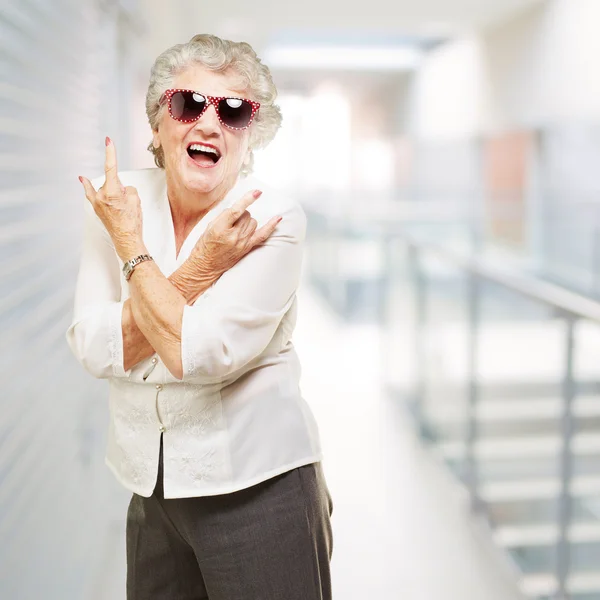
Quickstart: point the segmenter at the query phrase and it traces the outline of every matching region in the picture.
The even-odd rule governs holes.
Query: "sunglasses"
[[[199,119],[206,110],[209,104],[213,105],[220,122],[225,126],[231,129],[242,130],[249,127],[260,107],[260,103],[246,99],[231,97],[219,97],[209,96],[192,90],[182,89],[168,89],[163,94],[159,104],[162,105],[167,99],[169,112],[173,119],[182,122],[193,122]]]

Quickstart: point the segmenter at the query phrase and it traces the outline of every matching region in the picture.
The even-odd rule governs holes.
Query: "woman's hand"
[[[142,212],[140,200],[136,189],[130,186],[124,187],[119,181],[115,146],[107,136],[105,167],[106,181],[97,192],[86,177],[80,177],[87,198],[93,206],[95,212],[102,221],[111,237],[117,253],[124,262],[140,254],[146,253],[142,235]]]
[[[192,251],[193,258],[198,261],[203,268],[219,277],[233,266],[244,256],[257,246],[265,242],[271,235],[282,218],[278,216],[272,217],[262,228],[257,229],[257,222],[246,209],[263,193],[256,190],[246,194],[236,203],[231,207],[225,210],[209,224]]]

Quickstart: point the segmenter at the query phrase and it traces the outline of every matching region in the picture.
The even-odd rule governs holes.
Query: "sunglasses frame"
[[[230,96],[220,97],[210,96],[194,90],[188,89],[168,89],[163,94],[158,105],[163,105],[166,99],[168,102],[168,108],[170,116],[177,121],[187,123],[194,122],[200,119],[211,103],[214,106],[216,114],[221,124],[229,129],[238,130],[243,130],[249,128],[260,107],[260,103],[244,98]],[[187,92],[203,96],[206,100],[205,106],[196,119],[184,119],[178,118],[173,115],[171,103],[173,95],[178,92]],[[219,101],[230,99],[241,100],[249,103],[252,107],[252,111],[247,125],[243,127],[235,127],[225,124],[221,117],[219,109]]]

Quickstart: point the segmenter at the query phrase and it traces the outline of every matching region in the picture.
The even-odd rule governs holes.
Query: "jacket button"
[[[166,429],[162,423],[159,427],[159,431],[162,433],[163,431],[164,433]]]
[[[153,363],[151,364],[155,364],[159,361],[158,360],[155,356],[154,358],[152,358],[151,362]]]
[[[162,384],[156,384],[156,386],[155,386],[158,391],[159,389],[159,391],[163,389],[163,388]]]

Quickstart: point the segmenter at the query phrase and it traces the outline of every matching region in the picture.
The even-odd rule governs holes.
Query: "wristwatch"
[[[154,260],[151,256],[147,254],[143,254],[124,262],[123,269],[122,269],[124,276],[127,282],[129,280],[132,274],[135,267],[142,262],[149,260]]]

